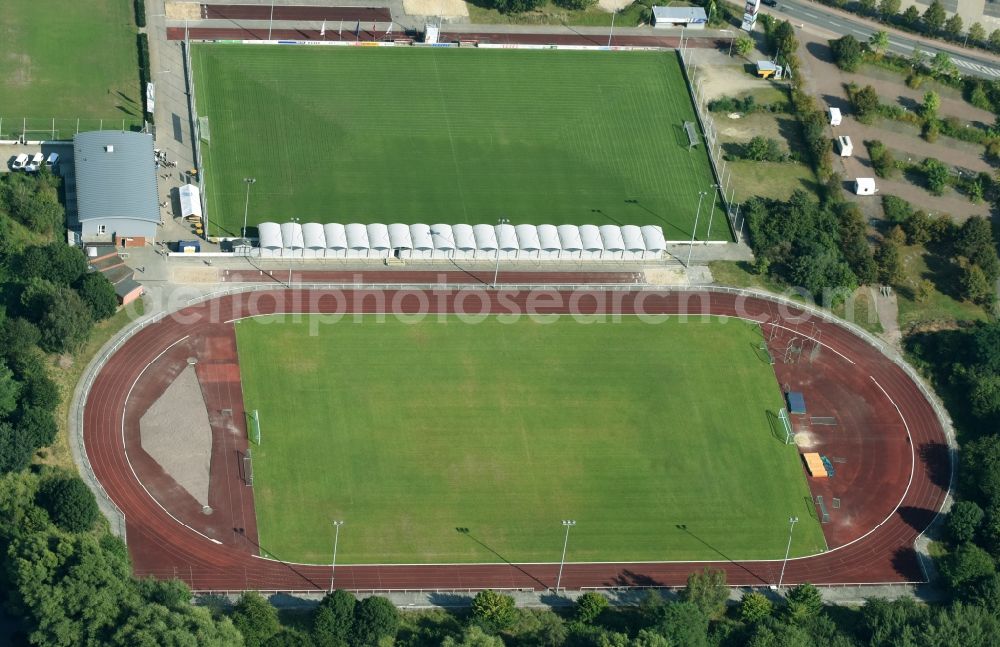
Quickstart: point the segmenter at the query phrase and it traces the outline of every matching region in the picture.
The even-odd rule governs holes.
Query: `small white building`
[[[829,122],[831,126],[839,126],[842,122],[842,114],[840,109],[835,107],[829,107]]]
[[[853,154],[853,144],[851,138],[845,135],[837,136],[837,144],[839,155],[842,157],[851,157]]]
[[[704,9],[699,7],[675,7],[653,6],[653,27],[658,28],[672,28],[705,29],[708,21],[707,15]]]
[[[874,178],[856,178],[854,182],[854,190],[856,195],[875,195],[878,190],[876,186]]]

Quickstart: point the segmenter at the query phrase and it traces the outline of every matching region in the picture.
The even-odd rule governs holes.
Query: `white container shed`
[[[259,241],[260,253],[261,257],[275,257],[280,255],[283,247],[281,228],[277,223],[271,222],[263,222],[258,225]]]
[[[326,242],[324,229],[322,225],[318,223],[311,222],[302,224],[303,244],[303,256],[307,258],[320,258],[325,256],[326,248]]]
[[[324,231],[327,249],[326,256],[330,258],[346,258],[348,248],[345,228],[343,224],[339,223],[329,223],[324,225]]]
[[[358,223],[351,223],[345,226],[348,245],[348,258],[367,258],[370,250],[368,235],[366,226]]]
[[[519,224],[514,227],[520,252],[517,258],[522,258],[535,259],[539,258],[541,247],[540,241],[536,226],[531,224]]]
[[[281,224],[281,233],[283,249],[282,256],[294,258],[301,258],[304,241],[302,230],[302,226],[297,222],[286,222]]]
[[[478,224],[473,226],[473,233],[475,238],[476,246],[475,258],[492,258],[496,256],[498,247],[497,240],[497,235],[494,226],[483,224]]]
[[[856,178],[854,182],[854,190],[857,195],[875,195],[878,190],[874,178]]]
[[[388,226],[388,231],[391,247],[394,255],[400,258],[409,258],[412,247],[412,243],[409,226],[401,223],[393,223]]]
[[[431,226],[430,231],[434,248],[434,256],[438,258],[446,258],[451,257],[455,254],[456,245],[453,232],[451,225],[439,223]]]
[[[645,225],[640,228],[641,230],[646,250],[643,258],[658,258],[666,249],[666,241],[661,227],[652,225]]]
[[[557,227],[550,224],[537,225],[537,235],[539,240],[540,250],[539,257],[543,259],[558,259],[562,248]]]
[[[841,157],[851,157],[853,153],[853,144],[851,138],[845,135],[842,135],[837,137],[838,152]]]
[[[582,240],[578,226],[565,224],[557,226],[562,251],[559,258],[582,258],[583,245]]]
[[[377,258],[387,258],[390,254],[391,246],[387,225],[380,223],[372,223],[367,225],[367,230],[369,241],[370,256]]]
[[[840,109],[835,107],[829,107],[829,122],[831,126],[839,126],[842,122],[842,114]]]
[[[601,258],[604,250],[604,245],[598,226],[588,224],[579,226],[579,231],[583,249],[581,257],[587,259],[597,259]]]
[[[430,227],[426,224],[422,223],[418,223],[410,226],[410,232],[412,243],[412,252],[411,256],[415,258],[428,259],[433,257],[434,245]]]

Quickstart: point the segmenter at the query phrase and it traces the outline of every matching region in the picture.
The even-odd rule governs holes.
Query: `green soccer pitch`
[[[344,520],[338,560],[344,563],[558,562],[565,519],[575,519],[568,556],[569,561],[654,561],[783,558],[790,515],[798,515],[791,555],[820,553],[826,547],[795,446],[782,444],[771,431],[768,414],[782,407],[782,396],[771,366],[757,355],[761,330],[742,321],[663,318],[652,324],[628,316],[619,323],[582,323],[567,317],[545,324],[526,319],[513,323],[491,318],[473,325],[452,316],[416,324],[367,315],[333,324],[269,317],[239,321],[237,335],[246,408],[260,410],[261,445],[253,447],[254,493],[262,552],[287,561],[324,563],[330,561],[334,519]]]
[[[302,222],[492,223],[503,217],[514,223],[662,225],[667,240],[689,240],[701,191],[706,191],[697,236],[707,238],[714,180],[703,144],[690,151],[682,123],[697,120],[677,56],[672,52],[612,52],[479,50],[392,48],[276,47],[206,44],[194,47],[197,109],[209,121],[210,143],[202,145],[211,233],[236,235],[242,226],[247,177],[253,177],[248,224],[297,218]],[[721,205],[717,205],[710,238],[729,241],[730,233]]]

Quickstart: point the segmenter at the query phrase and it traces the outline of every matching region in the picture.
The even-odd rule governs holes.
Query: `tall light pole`
[[[295,256],[290,255],[289,271],[288,280],[288,286],[291,287],[292,275],[292,261],[291,259]],[[289,220],[293,223],[298,223],[300,218],[292,218]],[[292,243],[294,246],[294,237]]]
[[[255,183],[257,179],[248,177],[243,179],[246,184],[246,194],[245,207],[243,227],[241,235],[245,238],[246,237],[247,223],[248,208],[250,189],[251,185]]]
[[[618,11],[612,11],[612,17],[611,26],[609,34],[608,45],[609,49],[611,47],[612,43],[613,32],[615,20]]]
[[[334,520],[332,522],[335,528],[335,537],[333,549],[333,555],[331,571],[331,580],[329,592],[332,593],[334,589],[334,583],[336,563],[340,527],[344,524],[344,520]]]
[[[790,527],[788,540],[785,557],[783,563],[781,571],[779,576],[778,589],[781,588],[783,581],[783,577],[789,556],[794,526],[798,521],[797,517],[794,516],[789,518]]]
[[[504,225],[510,223],[509,219],[504,218],[500,218],[498,221],[498,227],[496,259],[496,266],[494,279],[493,284],[495,290],[497,286],[500,258],[499,229]]]
[[[696,218],[692,232],[688,258],[685,266],[690,268],[690,265],[696,233],[700,215],[700,209],[703,198],[708,193],[702,190],[699,194],[699,199],[698,208],[696,214]]]
[[[274,4],[274,0],[271,0],[270,11],[269,25],[268,32],[268,40],[271,41],[271,35],[273,23]]]
[[[713,194],[713,199],[707,231],[706,236],[706,240],[709,240],[713,221],[714,217],[714,212],[719,191],[721,188],[721,184],[713,184],[712,187],[714,189]]]
[[[576,525],[576,520],[562,520],[562,524],[565,528],[565,535],[564,542],[556,586],[556,594],[558,594],[560,588],[562,575],[567,549],[569,532],[570,528]]]

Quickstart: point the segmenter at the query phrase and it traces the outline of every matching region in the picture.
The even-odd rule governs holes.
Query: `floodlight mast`
[[[246,238],[247,225],[248,207],[250,191],[250,186],[257,182],[255,178],[246,177],[242,180],[246,183],[247,191],[246,189],[246,195],[244,217],[243,228],[241,233],[242,237]]]
[[[786,552],[779,578],[777,588],[780,589],[783,582],[783,578],[790,552],[790,547],[791,545],[794,526],[798,521],[798,516],[789,517],[789,523],[790,525],[788,541],[786,549]]]
[[[333,554],[331,570],[331,580],[329,592],[332,593],[334,589],[335,572],[337,555],[337,551],[339,539],[339,535],[340,527],[344,524],[344,520],[333,520],[332,523],[335,528],[335,536],[333,550]]]
[[[496,266],[493,284],[494,289],[497,289],[498,274],[500,261],[500,253],[499,234],[497,237]],[[506,218],[501,218],[497,220],[498,228],[498,234],[503,225],[510,223],[510,220]]]
[[[564,543],[556,585],[556,594],[559,593],[564,564],[567,550],[569,533],[570,528],[576,525],[576,520],[562,520],[562,524],[565,528],[565,534]]]

